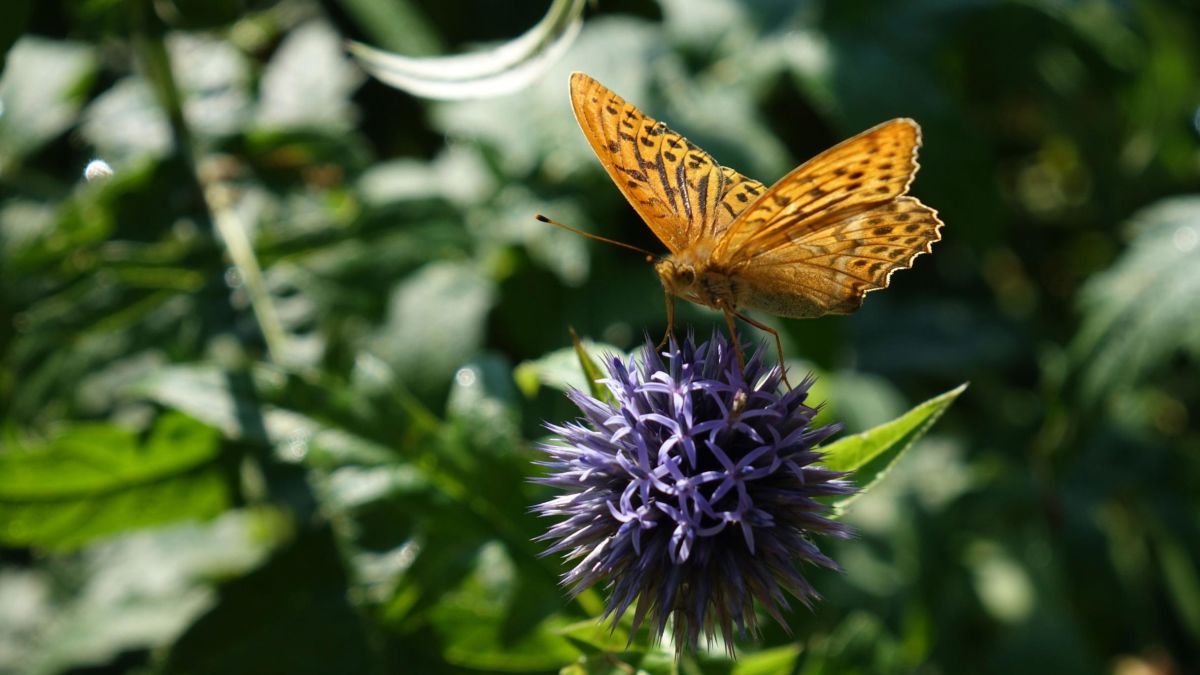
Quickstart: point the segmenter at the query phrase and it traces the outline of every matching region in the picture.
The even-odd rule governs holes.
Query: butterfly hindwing
[[[788,317],[803,318],[832,314],[847,314],[859,309],[867,292],[886,287],[895,271],[911,267],[916,256],[931,251],[932,244],[940,239],[941,222],[935,211],[912,197],[903,196],[824,225],[797,233],[785,243],[755,258],[752,263],[740,269],[738,277],[743,285],[742,301],[745,306]]]

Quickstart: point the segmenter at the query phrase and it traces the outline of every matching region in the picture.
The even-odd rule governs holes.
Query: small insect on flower
[[[615,623],[632,606],[634,630],[646,620],[654,639],[661,639],[670,618],[677,650],[696,648],[701,630],[711,644],[719,631],[731,652],[734,636],[758,635],[754,601],[786,628],[781,612],[789,608],[784,591],[808,605],[819,596],[800,570],[801,562],[835,569],[837,565],[816,546],[814,535],[849,537],[848,528],[830,518],[829,508],[817,498],[854,492],[844,473],[821,468],[818,444],[839,430],[841,425],[809,426],[818,410],[805,404],[811,378],[785,393],[779,393],[783,371],[763,365],[761,348],[741,368],[732,345],[717,332],[710,341],[697,345],[690,335],[682,345],[672,339],[662,355],[647,341],[641,364],[611,357],[605,382],[615,401],[607,403],[577,391],[568,395],[585,417],[564,425],[546,425],[560,440],[542,446],[550,474],[538,481],[564,493],[534,507],[540,515],[561,518],[539,540],[554,542],[546,553],[564,552],[574,566],[562,580],[575,594],[602,581],[610,591],[605,613]]]

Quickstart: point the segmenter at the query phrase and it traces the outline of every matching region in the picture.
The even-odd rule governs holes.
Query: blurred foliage
[[[83,0],[64,4],[8,0],[0,8],[0,672],[431,672],[994,673],[1180,673],[1200,670],[1200,163],[1200,8],[1195,1],[875,0],[600,0],[570,51],[528,89],[502,99],[424,102],[367,80],[343,49],[350,38],[411,55],[452,53],[521,35],[551,4],[481,0]],[[658,280],[640,258],[534,221],[536,213],[651,250],[661,250],[593,159],[568,109],[569,71],[585,70],[738,170],[769,182],[828,145],[893,115],[917,118],[926,139],[914,192],[945,219],[944,241],[854,316],[800,322],[761,317],[782,331],[793,372],[815,372],[824,416],[860,433],[967,379],[973,383],[929,434],[844,514],[861,536],[829,547],[846,571],[813,575],[826,598],[727,661],[719,649],[682,660],[594,625],[598,591],[568,599],[556,585],[563,567],[530,540],[544,528],[526,509],[545,494],[530,482],[542,422],[572,415],[558,388],[582,382],[567,329],[625,352],[666,328]],[[679,319],[704,334],[720,317],[681,302]],[[80,172],[93,156],[113,164],[113,178],[85,184]]]

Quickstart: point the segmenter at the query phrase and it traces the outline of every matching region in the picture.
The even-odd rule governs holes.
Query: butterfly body
[[[921,128],[912,120],[903,118],[887,121],[837,145],[806,162],[769,187],[717,163],[695,144],[648,116],[587,75],[576,72],[571,77],[571,103],[582,131],[611,178],[670,253],[654,265],[667,293],[723,312],[732,329],[733,315],[766,329],[742,313],[749,308],[796,319],[850,313],[860,306],[868,292],[888,286],[892,272],[907,268],[939,239],[942,224],[934,210],[906,194],[918,168],[916,158]]]
[[[666,291],[672,295],[699,304],[718,309],[733,309],[740,305],[738,294],[740,290],[735,271],[725,268],[711,259],[697,255],[688,255],[691,251],[685,251],[678,255],[667,256],[656,263],[655,268]]]

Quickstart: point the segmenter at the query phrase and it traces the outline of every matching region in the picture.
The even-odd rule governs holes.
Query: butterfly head
[[[716,308],[737,306],[734,279],[726,272],[703,260],[692,260],[685,256],[669,256],[658,261],[655,265],[655,269],[668,292],[689,301]]]
[[[687,297],[695,295],[694,290],[697,278],[695,266],[691,263],[678,261],[670,257],[666,257],[655,263],[655,269],[667,291],[674,295],[681,297]]]

